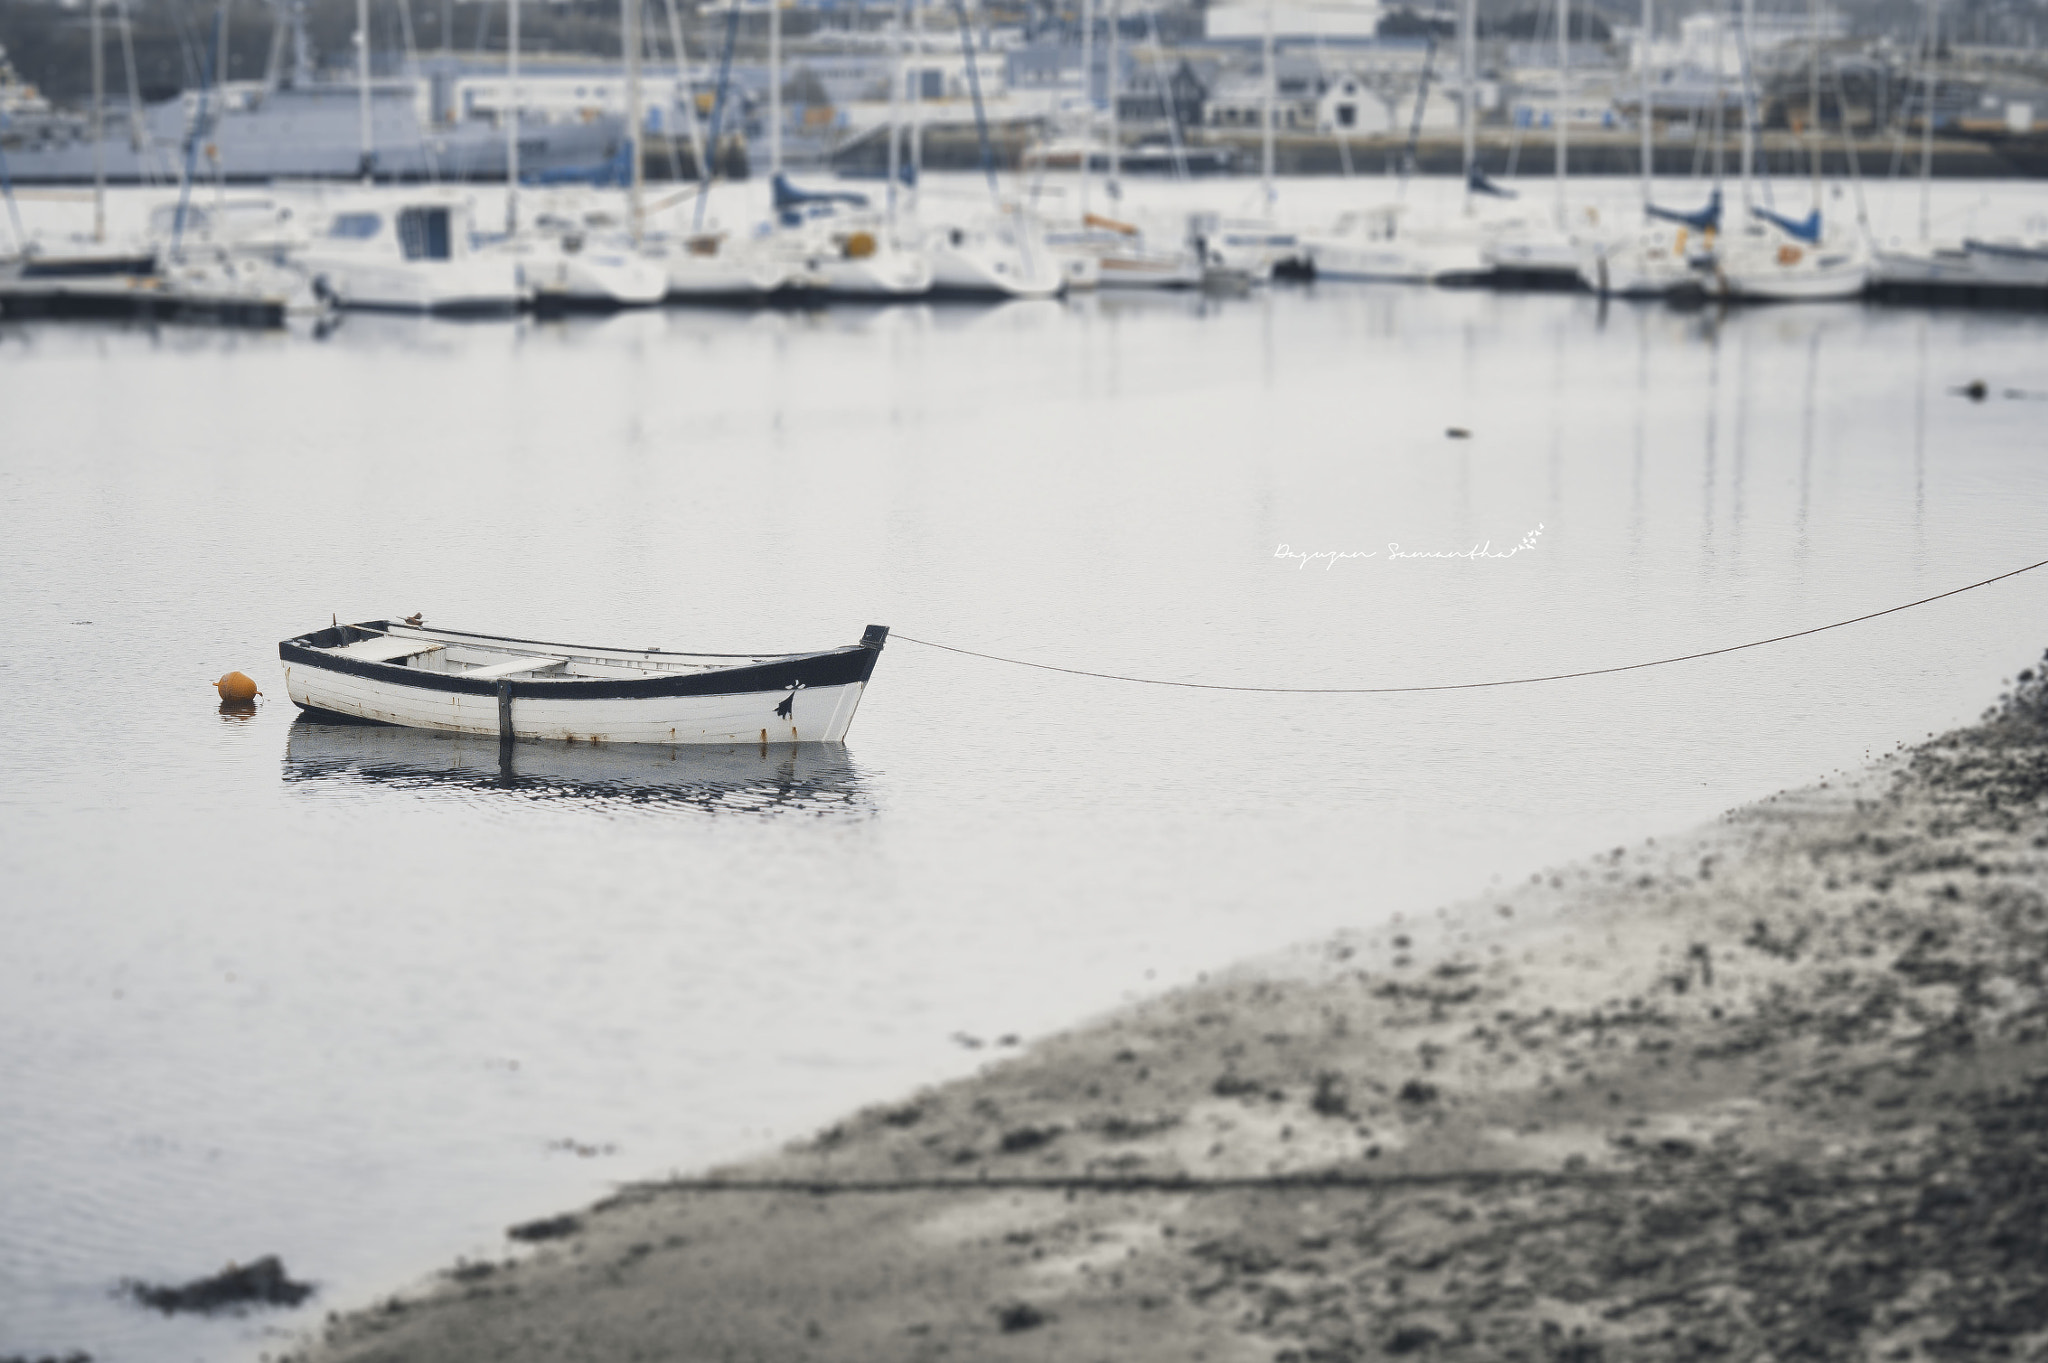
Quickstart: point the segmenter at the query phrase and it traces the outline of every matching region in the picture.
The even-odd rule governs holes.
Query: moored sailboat
[[[1720,235],[1710,263],[1703,262],[1709,294],[1728,301],[1815,301],[1854,298],[1863,294],[1869,282],[1871,254],[1862,230],[1845,229],[1822,211],[1818,139],[1819,127],[1818,45],[1816,35],[1809,69],[1808,156],[1812,177],[1812,202],[1807,216],[1797,219],[1766,205],[1749,205],[1749,218],[1738,228]],[[1750,63],[1754,0],[1744,0],[1742,15],[1742,189],[1747,203],[1753,181],[1758,120],[1756,84]]]
[[[932,263],[932,293],[943,298],[1048,298],[1060,293],[1066,282],[1038,220],[1021,210],[1012,209],[998,214],[985,214],[960,222],[941,225],[927,232],[926,247]]]
[[[1665,208],[1645,200],[1645,217],[1650,220],[1631,234],[1612,238],[1590,237],[1580,242],[1580,279],[1599,295],[1630,298],[1659,298],[1702,288],[1702,269],[1710,266],[1722,215],[1722,198],[1717,188],[1703,208],[1687,212]]]
[[[1730,300],[1765,301],[1813,301],[1855,298],[1865,292],[1870,272],[1870,252],[1859,235],[1829,230],[1818,208],[1797,221],[1759,207],[1752,210],[1756,220],[1720,237],[1711,260],[1708,289],[1715,296]]]
[[[1579,280],[1603,297],[1660,298],[1700,288],[1699,278],[1688,257],[1696,235],[1709,250],[1720,226],[1722,197],[1718,182],[1705,208],[1688,213],[1661,207],[1654,200],[1654,106],[1652,98],[1651,56],[1654,27],[1653,0],[1641,0],[1641,30],[1643,38],[1639,56],[1638,132],[1643,223],[1633,231],[1615,235],[1587,232],[1577,242]]]

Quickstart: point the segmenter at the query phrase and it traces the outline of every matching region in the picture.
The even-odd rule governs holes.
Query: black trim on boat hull
[[[300,719],[317,724],[362,727],[379,727],[402,728],[408,727],[388,722],[311,706],[299,705]]]
[[[518,300],[490,297],[449,299],[429,304],[413,305],[358,301],[343,301],[340,306],[347,311],[403,316],[429,316],[439,318],[474,319],[513,317],[521,310]]]
[[[686,674],[664,674],[641,678],[581,678],[509,680],[511,696],[516,699],[605,700],[764,694],[867,682],[880,653],[879,645],[852,645],[828,652],[792,655],[774,660]],[[495,698],[499,693],[499,681],[410,668],[394,663],[371,662],[320,651],[340,644],[341,631],[331,628],[279,643],[279,657],[285,664],[434,692]],[[554,646],[598,653],[572,646]]]

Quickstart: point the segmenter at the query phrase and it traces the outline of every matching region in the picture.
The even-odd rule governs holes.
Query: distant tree
[[[1456,27],[1455,22],[1442,16],[1418,14],[1414,9],[1405,6],[1381,16],[1376,28],[1376,36],[1382,38],[1421,38],[1434,36],[1440,40],[1455,37]]]
[[[1487,36],[1517,40],[1556,40],[1557,24],[1555,8],[1518,10],[1485,26]],[[1567,33],[1569,41],[1580,42],[1607,43],[1612,41],[1612,30],[1604,18],[1580,6],[1571,11]]]
[[[832,101],[821,80],[808,65],[800,65],[783,84],[782,97],[785,104],[792,106],[821,105],[830,106]]]

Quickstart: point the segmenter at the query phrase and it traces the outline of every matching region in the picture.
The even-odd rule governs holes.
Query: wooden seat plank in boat
[[[562,666],[562,660],[558,658],[540,657],[520,657],[498,663],[477,667],[459,675],[472,679],[494,679],[503,678],[530,671]]]
[[[391,636],[382,636],[347,644],[333,651],[343,656],[368,662],[389,662],[417,655],[435,652],[443,648],[443,644],[417,639],[402,638]]]

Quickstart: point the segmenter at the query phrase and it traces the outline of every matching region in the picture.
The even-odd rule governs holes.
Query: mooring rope
[[[1039,670],[1153,686],[1239,692],[1303,694],[1388,694],[1464,690],[1523,685],[1605,675],[1681,663],[1761,647],[1849,626],[1928,604],[1983,587],[2048,566],[2048,559],[2002,574],[1918,600],[1823,625],[1754,641],[1649,661],[1565,673],[1474,682],[1368,687],[1290,687],[1238,685],[1148,678],[1062,666],[1003,656],[894,633],[890,638],[967,656]]]

